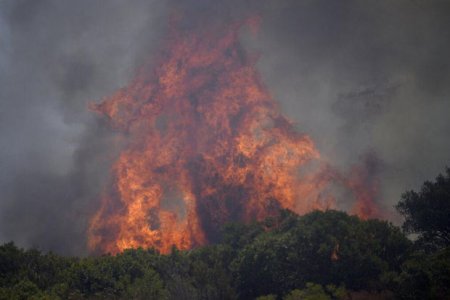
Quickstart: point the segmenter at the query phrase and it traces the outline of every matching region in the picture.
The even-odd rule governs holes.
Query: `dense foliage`
[[[419,235],[419,243],[423,246],[433,250],[450,246],[450,168],[446,168],[446,175],[439,175],[434,182],[426,181],[419,192],[409,191],[402,195],[402,199],[396,206],[397,210],[406,218],[402,228],[408,233],[414,233]]]
[[[339,211],[313,212],[303,216],[299,216],[289,211],[281,211],[279,216],[267,219],[263,222],[251,224],[230,224],[223,229],[219,243],[188,251],[180,251],[174,248],[170,254],[162,255],[152,249],[131,249],[114,256],[110,255],[95,257],[75,258],[63,257],[50,253],[44,254],[36,250],[23,250],[10,243],[0,246],[0,299],[218,299],[432,299],[450,299],[450,248],[441,237],[447,228],[446,217],[440,214],[450,206],[449,188],[450,176],[447,170],[447,177],[440,176],[435,183],[425,183],[420,193],[408,192],[397,207],[407,217],[404,226],[406,232],[419,233],[419,239],[412,243],[401,229],[385,221],[375,220],[366,221]],[[429,226],[423,219],[434,217],[437,225]]]
[[[386,222],[375,220],[364,221],[337,211],[315,212],[300,217],[288,211],[283,211],[278,218],[269,219],[262,223],[249,225],[232,224],[224,230],[222,243],[184,252],[174,249],[170,255],[161,255],[153,250],[138,249],[125,251],[119,255],[81,258],[67,258],[51,254],[43,254],[35,250],[24,251],[9,243],[0,247],[0,299],[62,299],[98,298],[123,299],[251,299],[263,296],[267,299],[274,299],[278,296],[287,299],[348,299],[350,294],[357,295],[363,292],[374,297],[381,296],[388,298],[394,295],[407,299],[423,299],[433,296],[444,298],[450,282],[450,253],[448,249],[432,255],[412,251],[411,243],[398,228]]]

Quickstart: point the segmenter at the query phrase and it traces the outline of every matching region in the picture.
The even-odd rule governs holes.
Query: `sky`
[[[419,188],[423,181],[432,179],[450,165],[450,92],[450,1],[399,0],[363,1],[261,0],[257,1],[179,0],[158,1],[154,0],[107,1],[95,0],[1,0],[0,5],[0,243],[12,240],[21,247],[34,247],[69,255],[86,254],[86,228],[88,220],[97,206],[102,187],[118,149],[114,147],[115,133],[99,118],[87,108],[89,103],[98,102],[131,80],[135,70],[156,55],[167,31],[169,15],[175,11],[182,11],[188,26],[206,26],[210,23],[228,23],[250,15],[261,16],[261,26],[257,37],[242,33],[242,42],[248,50],[259,54],[257,65],[264,82],[280,105],[282,111],[294,121],[298,130],[311,136],[323,157],[344,171],[369,156],[375,161],[374,173],[380,184],[379,204],[391,210],[404,191]],[[391,221],[400,222],[394,213]]]

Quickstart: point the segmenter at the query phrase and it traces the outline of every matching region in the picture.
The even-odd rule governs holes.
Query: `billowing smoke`
[[[114,154],[111,148],[114,138],[106,128],[87,108],[89,102],[95,100],[125,84],[133,73],[136,66],[140,65],[164,31],[164,8],[155,1],[53,1],[49,0],[21,1],[1,1],[0,6],[0,68],[0,238],[2,242],[12,240],[22,246],[33,246],[69,254],[84,254],[86,241],[86,224],[109,168],[109,162]]]
[[[128,83],[137,68],[152,59],[166,33],[169,16],[178,10],[185,15],[185,27],[206,26],[216,23],[227,23],[250,14],[260,14],[262,22],[258,37],[250,37],[243,33],[241,39],[249,50],[261,53],[257,66],[263,76],[262,80],[281,105],[281,110],[297,123],[298,128],[312,137],[322,155],[336,167],[349,172],[356,166],[366,165],[363,175],[378,184],[380,205],[390,209],[404,190],[417,187],[423,180],[434,177],[450,160],[450,122],[448,116],[450,109],[449,61],[450,41],[445,32],[450,26],[450,4],[445,1],[378,1],[369,3],[356,1],[226,1],[143,1],[97,1],[17,0],[0,2],[0,242],[12,240],[22,246],[32,246],[68,254],[86,254],[86,232],[89,219],[99,204],[99,196],[119,147],[115,133],[87,108],[88,103],[100,100]]]

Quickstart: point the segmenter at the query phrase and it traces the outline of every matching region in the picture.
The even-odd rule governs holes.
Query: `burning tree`
[[[89,231],[89,246],[100,251],[116,253],[127,248],[141,247],[154,247],[163,252],[168,252],[173,244],[182,250],[216,240],[222,225],[227,222],[259,220],[276,213],[282,207],[299,213],[335,207],[335,200],[327,191],[328,183],[342,177],[333,172],[325,172],[320,168],[311,171],[311,163],[322,161],[310,137],[296,131],[292,122],[282,115],[276,102],[262,82],[255,65],[256,59],[247,53],[239,41],[239,29],[246,24],[256,25],[255,18],[246,22],[231,24],[225,28],[215,27],[201,30],[183,29],[174,22],[156,65],[143,67],[131,83],[92,108],[107,117],[112,127],[126,136],[126,145],[112,168],[111,183],[102,197],[101,206],[91,221]]]

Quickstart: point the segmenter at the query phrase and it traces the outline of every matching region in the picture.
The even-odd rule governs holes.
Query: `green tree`
[[[450,248],[436,251],[432,254],[427,254],[423,252],[414,253],[402,266],[402,270],[398,278],[398,286],[396,290],[397,297],[401,299],[450,299]]]
[[[16,247],[12,241],[1,246],[0,247],[0,286],[3,287],[10,286],[18,280],[17,276],[20,270],[23,263],[23,250]]]
[[[43,296],[43,294],[36,284],[27,279],[23,279],[23,280],[19,282],[13,287],[10,300],[11,299],[23,300],[34,299],[41,299]]]
[[[296,289],[292,291],[283,298],[283,300],[331,300],[331,298],[325,291],[322,286],[317,284],[311,283],[307,283],[305,288],[301,290],[297,289]]]
[[[450,168],[447,168],[445,175],[440,174],[434,182],[426,181],[422,186],[420,192],[408,191],[402,195],[402,200],[395,206],[400,214],[404,216],[405,220],[402,227],[406,233],[413,233],[419,235],[418,243],[427,250],[434,250],[450,246]]]
[[[167,291],[164,288],[163,283],[160,279],[159,275],[153,270],[149,268],[142,277],[136,278],[131,284],[127,285],[125,294],[127,299],[144,300],[150,299],[161,300],[167,299],[168,297]]]
[[[353,216],[349,216],[342,212],[332,211],[322,212],[316,211],[303,216],[296,216],[294,221],[292,214],[284,214],[273,229],[259,235],[239,252],[232,265],[235,273],[235,284],[241,298],[250,298],[262,295],[275,294],[281,296],[294,289],[305,286],[308,281],[324,286],[332,284],[336,286],[343,284],[350,289],[356,290],[367,289],[382,289],[389,285],[393,279],[388,275],[399,271],[401,265],[406,258],[411,244],[400,230],[388,222],[375,220],[365,221]]]

